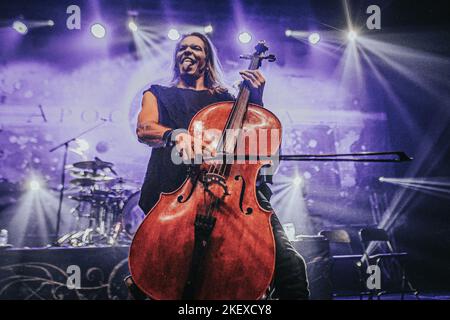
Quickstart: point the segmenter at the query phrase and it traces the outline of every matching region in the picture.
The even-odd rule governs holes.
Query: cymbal
[[[73,163],[73,167],[85,170],[94,170],[94,171],[98,170],[102,170],[107,168],[111,169],[113,167],[113,163],[99,160],[95,160],[97,161],[85,161]]]
[[[91,202],[93,203],[101,201],[112,200],[123,200],[123,196],[113,191],[93,190],[92,190],[88,193],[86,193],[80,192],[76,194],[70,195],[68,197],[69,199],[77,201]]]
[[[92,193],[92,197],[95,198],[101,199],[104,198],[108,198],[115,199],[120,197],[122,197],[115,192],[113,191],[94,190],[93,189]]]
[[[98,181],[93,179],[87,178],[75,178],[77,179],[72,179],[69,183],[77,186],[86,187],[95,185],[97,182]]]
[[[137,189],[138,187],[138,185],[134,182],[127,179],[125,179],[121,177],[117,178],[115,178],[108,181],[106,181],[106,186],[114,190],[128,190]]]
[[[75,185],[84,187],[88,186],[92,186],[96,184],[103,183],[107,183],[115,179],[114,177],[104,176],[96,178],[80,178],[72,179],[70,182],[70,183]]]
[[[82,170],[76,169],[70,169],[70,175],[76,178],[89,178],[95,180],[102,180],[107,176],[103,173],[95,173],[91,171]]]

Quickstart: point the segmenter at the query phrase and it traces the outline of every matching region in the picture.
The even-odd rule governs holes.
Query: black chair
[[[330,268],[330,273],[333,274],[334,265],[340,261],[354,261],[356,266],[356,262],[362,259],[362,254],[354,254],[351,244],[351,239],[347,231],[343,229],[338,229],[336,230],[323,230],[319,232],[319,235],[323,236],[329,241],[332,261]],[[333,297],[341,296],[352,295],[354,294],[340,294],[336,293],[333,284]]]
[[[388,293],[389,292],[379,289],[374,289],[367,291],[363,291],[363,288],[367,289],[363,280],[362,274],[364,273],[366,269],[362,270],[363,266],[367,268],[371,265],[375,265],[380,268],[380,264],[384,260],[391,259],[397,266],[400,270],[401,274],[401,299],[404,300],[405,293],[409,292],[415,294],[416,299],[419,299],[418,292],[412,285],[406,276],[406,272],[403,263],[404,259],[409,255],[405,252],[395,252],[391,242],[387,233],[384,229],[374,228],[362,228],[359,232],[361,242],[364,252],[362,258],[358,263],[360,269],[362,290],[360,294],[360,299],[363,299],[363,295],[367,294],[371,300],[375,294],[379,300],[382,294]],[[407,285],[410,290],[405,290]],[[378,248],[382,250],[374,250]],[[376,252],[373,255],[372,252]]]

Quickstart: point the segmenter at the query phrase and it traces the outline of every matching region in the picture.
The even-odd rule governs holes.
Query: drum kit
[[[69,181],[72,189],[68,198],[76,202],[76,206],[70,210],[75,217],[77,222],[75,230],[60,237],[57,241],[58,245],[67,245],[75,247],[85,246],[124,245],[129,245],[138,226],[144,217],[143,211],[139,208],[138,203],[140,193],[137,184],[117,176],[112,163],[95,158],[96,160],[77,162],[65,167],[73,178]]]

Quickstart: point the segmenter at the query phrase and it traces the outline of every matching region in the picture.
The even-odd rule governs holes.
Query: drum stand
[[[123,229],[123,224],[118,217],[120,214],[120,209],[117,204],[110,206],[103,200],[96,202],[94,200],[88,217],[89,221],[88,227],[82,230],[70,232],[59,238],[56,243],[60,246],[66,243],[71,246],[75,247],[105,245],[111,246],[121,244],[129,244],[130,239]],[[78,208],[83,207],[79,204],[74,210],[74,212],[78,211]],[[79,214],[76,220],[80,219]]]
[[[106,120],[101,120],[105,121],[92,127],[82,132],[76,136],[69,139],[50,149],[49,152],[53,152],[64,146],[63,162],[62,166],[61,179],[61,185],[58,206],[57,217],[55,235],[55,241],[52,245],[58,246],[60,245],[59,240],[60,240],[59,236],[60,230],[61,218],[62,204],[64,196],[65,184],[65,172],[67,160],[68,152],[68,148],[70,143],[85,134],[99,127],[104,124]]]

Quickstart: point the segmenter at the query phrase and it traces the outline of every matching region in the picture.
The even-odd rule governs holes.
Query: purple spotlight
[[[132,32],[136,32],[138,31],[138,27],[136,23],[133,20],[129,21],[128,26],[128,27]]]
[[[100,39],[105,37],[106,34],[106,30],[104,26],[99,23],[96,23],[91,26],[90,30],[93,36]]]
[[[208,25],[204,27],[204,32],[207,33],[211,33],[213,32],[213,28],[211,24]]]
[[[24,22],[20,21],[14,21],[13,25],[12,23],[12,28],[15,30],[19,33],[23,35],[24,35],[28,32],[28,28]]]
[[[29,182],[29,189],[32,191],[36,191],[40,190],[41,186],[38,180],[34,180],[34,179]]]
[[[42,177],[32,174],[34,175],[30,176],[27,182],[27,188],[30,192],[31,191],[35,192],[40,190],[43,189],[44,185],[44,181],[43,181]]]
[[[314,45],[318,43],[320,40],[321,39],[319,33],[314,32],[316,33],[311,33],[308,37],[308,39],[309,43]]]
[[[173,28],[169,30],[167,35],[170,40],[175,41],[179,39],[180,38],[180,34],[178,30]]]
[[[240,42],[245,44],[250,42],[252,38],[251,34],[247,32],[241,32],[238,37],[238,38]]]

